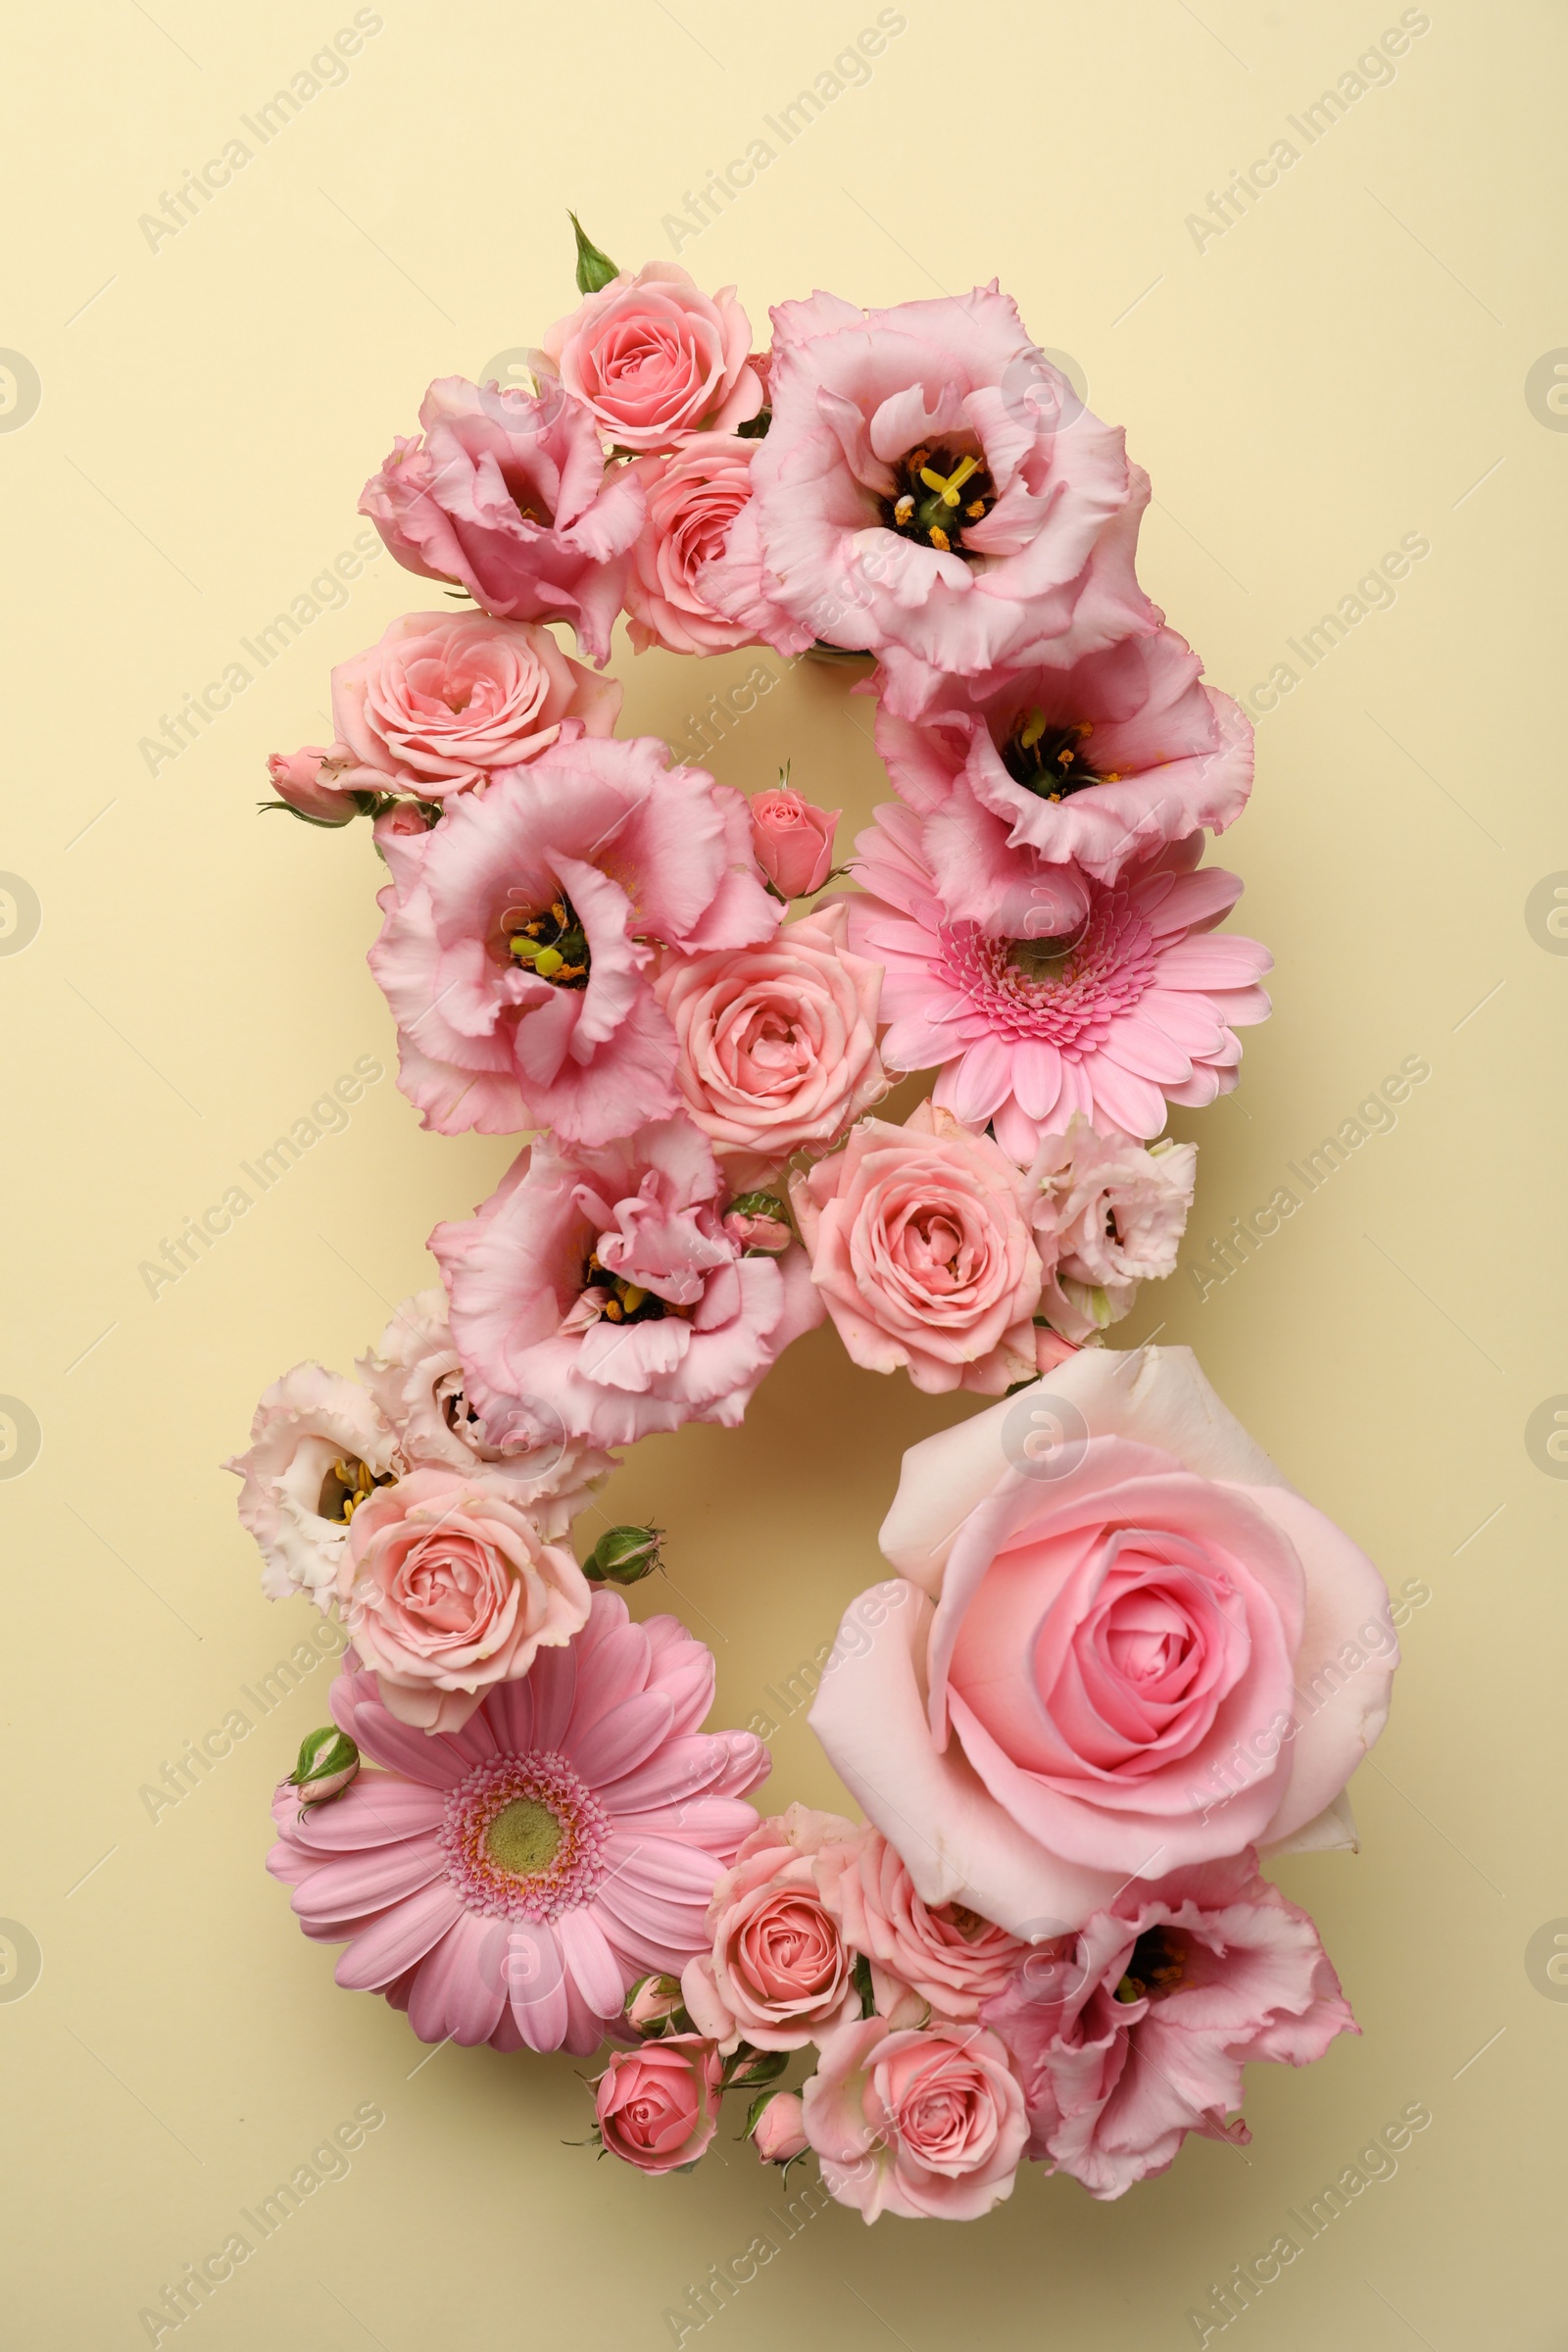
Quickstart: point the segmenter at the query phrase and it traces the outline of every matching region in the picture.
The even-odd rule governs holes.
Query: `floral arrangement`
[[[677,265],[620,271],[577,229],[579,306],[547,332],[524,389],[439,379],[360,501],[397,561],[454,602],[406,615],[331,676],[334,743],[271,760],[277,807],[323,827],[368,818],[388,873],[370,964],[397,1023],[401,1086],[429,1130],[532,1136],[490,1200],[429,1237],[443,1284],[404,1302],[354,1380],[303,1363],[266,1393],[237,1471],[268,1592],[335,1611],[349,1639],[331,1713],[276,1794],[273,1868],[308,1936],[343,1945],[337,1983],[386,1996],[423,2040],[609,2055],[593,2083],[593,2139],[645,2173],[688,2170],[711,2142],[729,2091],[764,2163],[815,2156],[832,2196],[863,2213],[974,2219],[1007,2196],[1025,2156],[1114,2198],[1200,2133],[1240,2142],[1243,2065],[1314,2060],[1354,2022],[1311,1921],[1260,1874],[1259,1854],[1355,1843],[1345,1786],[1384,1723],[1396,1652],[1385,1587],[1366,1557],[1289,1485],[1178,1348],[1105,1347],[1142,1284],[1171,1273],[1195,1184],[1195,1148],[1163,1138],[1168,1105],[1202,1106],[1237,1084],[1240,1028],[1265,1017],[1267,952],[1220,925],[1242,886],[1202,855],[1249,798],[1251,731],[1136,579],[1147,477],[1036,346],[999,287],[868,313],[826,293],[777,306],[763,353],[731,287],[710,296]],[[810,1721],[864,1819],[749,1803],[770,1761],[752,1732],[707,1732],[713,1659],[672,1615],[632,1619],[620,1592],[659,1568],[660,1530],[613,1526],[579,1559],[569,1528],[628,1446],[695,1420],[735,1426],[781,1350],[829,1316],[856,1365],[996,1401],[910,1450],[880,1541],[890,1571],[847,1611]],[[747,799],[649,739],[617,736],[620,687],[601,674],[620,612],[636,648],[701,656],[751,645],[858,663],[895,797],[835,867],[836,816],[781,782]],[[934,1074],[907,1117],[878,1115],[907,1072]]]

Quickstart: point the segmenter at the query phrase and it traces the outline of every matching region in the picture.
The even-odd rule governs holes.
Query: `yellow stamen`
[[[1019,738],[1021,748],[1027,751],[1032,750],[1041,739],[1046,729],[1046,719],[1043,711],[1037,710],[1031,712],[1029,719]]]
[[[912,517],[914,504],[912,495],[906,493],[899,498],[895,506],[895,520],[900,525],[906,525]]]
[[[975,499],[964,510],[967,518],[977,520],[983,517],[987,510],[983,499]]]
[[[512,936],[509,942],[510,951],[513,956],[520,961],[534,962],[539,953],[536,943],[522,934]]]
[[[621,1287],[621,1297],[625,1312],[634,1315],[649,1296],[647,1289],[636,1285],[623,1283]]]
[[[606,1302],[604,1310],[605,1317],[612,1322],[618,1323],[624,1319],[624,1312],[618,1300],[612,1298]]]
[[[548,979],[562,970],[565,960],[558,949],[551,947],[538,949],[532,958],[534,969],[539,975]]]
[[[937,525],[931,525],[929,532],[929,539],[932,546],[941,552],[950,552],[951,542],[947,532]]]
[[[928,466],[921,466],[918,478],[927,488],[940,495],[946,505],[955,509],[959,505],[959,489],[978,468],[980,461],[971,455],[962,459],[951,476],[943,477]]]

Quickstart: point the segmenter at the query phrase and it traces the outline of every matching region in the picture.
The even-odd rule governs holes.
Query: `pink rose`
[[[333,758],[346,747],[334,746],[331,750],[308,746],[290,755],[274,754],[268,758],[269,776],[281,801],[300,814],[320,825],[335,826],[347,824],[364,811],[356,790],[342,783],[343,763]]]
[[[1040,1188],[1032,1226],[1047,1277],[1041,1307],[1056,1331],[1079,1345],[1130,1311],[1141,1280],[1164,1279],[1174,1271],[1195,1186],[1196,1146],[1165,1141],[1147,1148],[1114,1130],[1099,1134],[1077,1113],[1062,1136],[1047,1137],[1029,1169],[1029,1181]]]
[[[978,2219],[1010,2195],[1028,2131],[1022,2092],[1001,2039],[974,2025],[937,2022],[922,2030],[894,2030],[883,2017],[845,2024],[822,2040],[817,2071],[803,2087],[804,2122],[810,2145],[819,2158],[824,2183],[839,2202],[858,2209],[869,2225],[886,2211],[906,2218]]]
[[[664,450],[699,428],[726,434],[756,415],[761,406],[762,386],[749,365],[750,325],[731,285],[710,298],[678,264],[653,262],[634,274],[624,270],[547,331],[541,358],[612,444],[634,451]]]
[[[643,521],[643,487],[627,468],[608,468],[593,416],[551,380],[534,396],[517,389],[482,389],[456,375],[432,382],[419,413],[421,435],[396,439],[393,451],[367,484],[360,505],[397,561],[412,572],[463,585],[485,612],[517,621],[568,620],[588,658],[603,665],[621,600],[630,547]]]
[[[479,1479],[433,1467],[416,1469],[391,1487],[377,1491],[355,1510],[337,1574],[336,1594],[346,1629],[364,1665],[375,1673],[382,1702],[400,1720],[432,1733],[461,1730],[491,1687],[525,1676],[542,1645],[563,1646],[588,1622],[590,1590],[571,1551],[547,1544],[528,1514]]]
[[[745,1256],[719,1221],[726,1189],[706,1139],[684,1119],[646,1125],[631,1139],[591,1150],[545,1140],[523,1152],[497,1192],[469,1222],[439,1225],[429,1240],[448,1284],[452,1329],[471,1400],[492,1443],[503,1447],[538,1444],[541,1428],[600,1446],[627,1444],[693,1419],[738,1425],[760,1380],[787,1345],[822,1318],[804,1253],[794,1247],[780,1259]]]
[[[1253,1850],[1239,1855],[1172,1875],[1152,1887],[1139,1881],[1088,1920],[1068,1960],[1033,1970],[1028,1962],[1007,1991],[986,2003],[981,2016],[1011,2049],[1023,2080],[1031,2129],[1030,2155],[1075,2176],[1097,2198],[1117,2198],[1136,2180],[1167,2169],[1189,2132],[1245,2142],[1246,2125],[1226,2122],[1243,2105],[1243,2064],[1267,2060],[1302,2065],[1320,2058],[1338,2034],[1358,2031],[1311,1919],[1258,1875]]]
[[[340,737],[363,764],[385,772],[403,790],[429,802],[482,782],[493,770],[531,760],[555,743],[564,723],[575,719],[589,736],[612,734],[623,691],[615,680],[599,678],[564,654],[548,628],[536,623],[497,619],[482,612],[404,614],[390,622],[379,644],[332,670],[332,716]]]
[[[308,1592],[324,1612],[329,1605],[351,1519],[359,1501],[404,1468],[395,1432],[370,1396],[356,1383],[313,1363],[300,1363],[270,1386],[260,1400],[252,1423],[250,1449],[223,1465],[243,1481],[238,1515],[264,1555],[263,1590],[269,1598],[282,1598],[297,1591]]]
[[[710,2144],[718,2119],[722,2063],[711,2044],[695,2035],[679,2035],[652,2041],[612,2057],[595,2087],[595,2110],[604,2148],[648,2175],[665,2174],[695,2163]]]
[[[667,748],[653,737],[627,741],[581,737],[559,743],[525,766],[497,773],[483,793],[460,795],[413,860],[392,862],[393,885],[378,898],[387,919],[368,958],[399,1025],[400,1086],[437,1132],[506,1133],[550,1123],[564,1137],[598,1145],[670,1113],[677,1105],[675,1034],[653,990],[654,939],[692,955],[757,943],[773,935],[780,912],[754,870],[743,797],[695,768],[666,769]]]
[[[863,1829],[851,1839],[827,1846],[818,1858],[815,1875],[825,1902],[838,1922],[847,1943],[868,1958],[877,2009],[900,2023],[908,2022],[900,2010],[906,1988],[944,2019],[959,2021],[975,2018],[980,2002],[1006,1989],[1028,1949],[1003,1929],[955,1904],[930,1908],[921,1898],[901,1856],[875,1829]]]
[[[1132,566],[1149,479],[1126,462],[1123,434],[1091,416],[1029,339],[1011,300],[994,287],[866,314],[825,293],[775,308],[770,426],[753,461],[753,496],[702,584],[724,612],[744,612],[760,600],[782,610],[769,640],[791,655],[816,640],[880,655],[889,703],[912,716],[949,673],[966,677],[1047,662],[1062,665],[1132,633],[1152,633],[1161,616],[1138,587]]]
[[[910,1449],[880,1544],[902,1580],[877,1590],[877,1631],[867,1637],[865,1601],[853,1607],[809,1718],[839,1775],[901,1853],[928,1905],[956,1900],[1024,1936],[1063,1933],[1113,1901],[1124,1883],[1213,1859],[1265,1838],[1276,1849],[1354,1843],[1344,1786],[1384,1726],[1396,1651],[1384,1584],[1363,1552],[1293,1490],[1213,1394],[1186,1348],[1079,1351],[1034,1388]]]
[[[644,457],[634,466],[646,497],[646,520],[634,548],[624,595],[631,640],[637,652],[657,645],[676,653],[704,656],[757,641],[758,632],[746,622],[716,612],[698,585],[703,566],[722,555],[732,523],[750,497],[750,470],[756,441],[735,435],[708,432],[695,435],[670,455]]]
[[[666,2036],[673,2032],[673,2021],[680,2016],[683,2007],[679,1979],[664,1973],[655,1973],[640,1979],[625,2006],[624,2014],[627,2025],[640,2036]]]
[[[798,2094],[780,2090],[770,2097],[758,2120],[751,2136],[760,2158],[764,2163],[786,2165],[805,2153],[808,2144],[805,2127],[803,2102]]]
[[[883,698],[876,713],[876,742],[900,798],[923,816],[948,808],[961,824],[998,830],[1007,850],[1027,849],[1054,865],[1074,863],[1108,884],[1128,865],[1201,828],[1222,832],[1241,812],[1250,792],[1253,753],[1252,725],[1233,700],[1201,682],[1201,661],[1174,630],[1162,627],[1152,634],[1129,635],[1064,668],[1048,665],[978,677],[944,678],[918,720],[899,717]]]
[[[758,2049],[795,2050],[858,2012],[859,1999],[851,1978],[852,1961],[835,1921],[823,1903],[815,1878],[815,1860],[834,1840],[855,1836],[853,1823],[794,1803],[784,1815],[765,1820],[742,1843],[734,1865],[714,1888],[708,1917],[713,1939],[711,1952],[688,1963],[681,1978],[685,2006],[695,2026],[728,2054],[744,2039]]]
[[[804,801],[799,794],[782,786],[754,796],[749,804],[756,858],[764,875],[785,900],[812,895],[823,887],[832,869],[834,837],[841,810],[827,811]]]
[[[762,946],[667,962],[654,986],[677,1040],[676,1080],[688,1114],[719,1152],[744,1155],[757,1172],[775,1170],[798,1149],[823,1152],[887,1089],[875,1042],[881,975],[879,966],[848,951],[846,910],[840,904],[789,924]]]
[[[905,1367],[917,1387],[939,1394],[961,1388],[997,1396],[1037,1370],[1033,1319],[1041,1289],[1041,1265],[1029,1229],[1031,1195],[1025,1178],[995,1143],[960,1126],[951,1114],[925,1102],[901,1128],[872,1118],[855,1127],[843,1152],[791,1178],[791,1198],[817,1285],[849,1353],[858,1364],[886,1373]]]
[[[758,1251],[770,1255],[782,1254],[794,1241],[793,1231],[787,1221],[770,1213],[731,1210],[722,1218],[722,1227],[743,1252]]]

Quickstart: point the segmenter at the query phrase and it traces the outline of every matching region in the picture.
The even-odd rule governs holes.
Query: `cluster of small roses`
[[[1007,2194],[1024,2153],[1109,2196],[1169,2163],[1188,2132],[1237,2138],[1242,2063],[1315,2058],[1351,2020],[1310,1923],[1258,1877],[1257,1850],[1353,1843],[1344,1786],[1383,1723],[1395,1652],[1381,1579],[1354,1546],[1292,1491],[1178,1349],[1112,1354],[1094,1344],[1174,1261],[1194,1185],[1194,1148],[1160,1140],[1169,1104],[1202,1105],[1237,1082],[1237,1028],[1265,1015],[1263,949],[1217,930],[1241,884],[1199,860],[1250,789],[1250,729],[1138,586],[1133,558],[1149,482],[1038,350],[998,289],[868,315],[825,295],[778,307],[761,356],[731,288],[710,299],[678,267],[620,273],[578,231],[580,308],[547,334],[529,390],[438,381],[362,501],[398,562],[471,601],[473,610],[407,615],[332,676],[333,744],[272,760],[281,806],[321,826],[369,816],[390,875],[370,962],[398,1023],[401,1087],[437,1132],[537,1133],[487,1202],[429,1237],[446,1287],[406,1300],[354,1382],[306,1363],[267,1392],[236,1472],[271,1596],[307,1592],[351,1637],[332,1714],[277,1795],[272,1862],[309,1936],[345,1943],[337,1981],[386,1995],[427,2040],[615,2054],[596,2085],[602,2145],[650,2172],[694,2162],[735,2088],[765,2160],[815,2151],[833,2195],[864,2212],[975,2216]],[[705,1734],[713,1660],[672,1617],[632,1620],[617,1592],[658,1564],[657,1530],[612,1528],[580,1565],[565,1536],[623,1446],[695,1420],[735,1425],[781,1349],[828,1314],[858,1364],[1003,1401],[911,1452],[881,1544],[896,1576],[851,1606],[811,1721],[867,1822],[747,1804],[770,1759],[751,1733]],[[854,894],[828,899],[837,816],[782,787],[748,801],[652,740],[615,737],[621,690],[562,651],[553,621],[601,668],[620,612],[637,647],[872,656],[877,743],[899,797],[858,839]],[[900,1125],[873,1115],[900,1072],[933,1071],[931,1095]],[[817,2069],[798,2092],[778,2080],[809,2042]]]

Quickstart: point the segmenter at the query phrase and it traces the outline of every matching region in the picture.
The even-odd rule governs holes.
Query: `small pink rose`
[[[849,1821],[796,1804],[785,1815],[765,1821],[741,1844],[734,1867],[715,1887],[708,1915],[713,1937],[711,1953],[688,1963],[681,1980],[685,2002],[694,2023],[728,2053],[744,2038],[757,2049],[795,2049],[858,2010],[848,1949],[817,1889],[813,1864],[824,1845],[856,1834]]]
[[[750,804],[754,847],[759,866],[780,895],[787,899],[808,896],[823,887],[832,868],[834,834],[842,811],[827,811],[807,802],[795,791],[782,786],[755,796]]]
[[[804,2086],[805,2131],[821,2163],[822,2180],[839,2202],[858,2209],[868,2225],[886,2211],[907,2218],[976,2219],[1009,2196],[1028,2133],[1023,2094],[1002,2039],[977,2026],[938,2021],[924,2030],[897,2030],[883,2016],[845,2024],[822,2039],[817,2073]]]
[[[625,597],[630,638],[637,652],[656,645],[680,654],[704,656],[758,641],[758,632],[748,620],[720,614],[703,592],[698,579],[704,565],[722,558],[732,525],[749,501],[754,441],[734,434],[697,433],[671,454],[644,457],[634,466],[647,498],[646,520],[634,547]]]
[[[698,2161],[712,2139],[717,2123],[722,2063],[711,2042],[697,2035],[679,2035],[652,2041],[612,2058],[596,2086],[595,2109],[604,2148],[646,2174],[664,2174]]]
[[[662,1973],[643,1977],[635,1987],[624,2012],[627,2023],[634,2032],[644,2036],[662,2034],[683,2008],[679,1979]]]
[[[698,429],[727,433],[756,415],[761,404],[762,386],[749,365],[750,325],[731,285],[710,298],[677,264],[653,262],[634,274],[624,270],[548,330],[540,359],[569,394],[589,411],[606,439],[618,447],[640,452],[664,450]]]
[[[731,1209],[722,1220],[723,1229],[742,1250],[756,1250],[775,1256],[788,1249],[794,1237],[787,1222],[768,1214],[740,1213]]]
[[[341,770],[334,764],[332,752],[320,747],[305,747],[291,755],[273,754],[268,760],[269,776],[280,800],[303,815],[322,824],[347,824],[362,812],[354,792],[335,781]]]
[[[768,2100],[751,2136],[761,2162],[784,2165],[804,2154],[808,2144],[805,2127],[803,2101],[795,2092],[779,2091]]]
[[[817,1883],[849,1944],[868,1959],[878,2010],[902,2023],[905,1988],[920,1997],[914,2008],[958,2021],[974,2018],[980,2002],[1006,1989],[1028,1948],[1007,1932],[956,1903],[928,1906],[921,1898],[901,1856],[875,1829],[865,1828],[851,1841],[826,1846],[816,1864]]]

